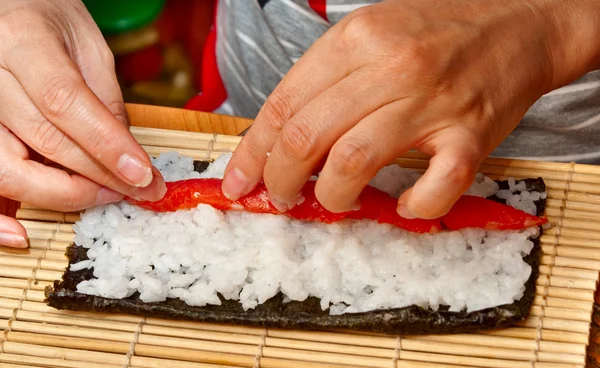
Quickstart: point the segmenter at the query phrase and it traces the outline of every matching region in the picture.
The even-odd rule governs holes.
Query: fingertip
[[[402,218],[409,219],[416,219],[417,217],[403,204],[398,204],[397,208],[397,212]]]
[[[14,248],[28,248],[29,244],[26,231],[24,227],[15,219],[3,216],[0,216],[0,246],[4,246]]]
[[[226,172],[222,185],[222,190],[225,197],[229,199],[234,201],[238,199],[248,193],[250,189],[250,183],[246,174],[242,170],[237,167],[233,167]]]
[[[152,179],[151,183],[147,186],[142,188],[140,187],[133,187],[132,192],[130,196],[137,200],[144,200],[153,202],[162,199],[165,195],[167,191],[166,184],[162,175],[158,169],[152,167],[151,171],[152,175]]]

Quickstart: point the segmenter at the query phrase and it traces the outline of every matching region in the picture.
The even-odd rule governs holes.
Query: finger
[[[18,139],[8,132],[4,131],[0,136],[0,192],[4,197],[44,208],[67,212],[75,211],[115,201],[121,200],[123,195],[101,186],[84,177],[77,175],[70,175],[61,170],[49,167],[37,162],[28,160],[26,156],[19,156],[6,148],[16,145]]]
[[[82,32],[80,42],[74,46],[74,61],[81,73],[85,82],[98,98],[108,109],[112,113],[114,117],[125,125],[127,125],[128,121],[120,86],[116,77],[114,56],[106,43],[102,34],[89,14],[90,13],[84,12],[86,32]]]
[[[451,132],[441,137],[444,141],[432,157],[428,168],[424,175],[410,188],[401,195],[398,202],[398,213],[405,218],[412,218],[431,219],[438,218],[446,214],[470,186],[474,180],[479,166],[483,157],[473,145],[468,143],[464,135]]]
[[[400,96],[400,91],[390,83],[386,83],[385,78],[373,81],[373,75],[382,75],[366,67],[354,72],[318,96],[301,109],[285,124],[274,146],[264,169],[264,180],[273,202],[284,208],[293,206],[300,194],[302,188],[313,172],[315,168],[339,138],[358,123],[361,119]],[[370,88],[369,85],[376,85],[378,88]]]
[[[336,52],[331,52],[337,28],[333,27],[321,39],[317,40],[296,64],[292,67],[267,99],[258,114],[253,124],[236,149],[226,169],[223,184],[223,192],[231,199],[236,199],[250,192],[263,179],[263,170],[267,160],[267,154],[271,152],[282,128],[295,113],[321,93],[334,85],[356,69],[356,64],[348,62],[348,54],[351,50]]]
[[[29,38],[17,49],[7,51],[5,59],[6,68],[13,73],[30,98],[46,119],[70,137],[124,182],[134,186],[145,187],[152,183],[153,177],[150,159],[123,124],[116,119],[113,115],[87,86],[77,67],[65,52],[64,46],[57,37],[45,35],[42,41],[43,45],[30,43],[36,41],[35,37]],[[33,59],[36,63],[36,68],[30,67]]]
[[[343,212],[356,209],[360,206],[359,197],[364,188],[379,170],[403,152],[408,151],[418,138],[417,131],[408,121],[412,111],[417,109],[410,99],[402,99],[384,106],[365,117],[355,126],[343,135],[332,147],[317,181],[315,193],[318,200],[328,210],[334,212]]]
[[[25,229],[16,219],[6,216],[0,215],[0,246],[4,246],[16,248],[28,248],[27,234]]]
[[[164,183],[158,179],[161,175],[156,175],[149,186],[142,188],[129,185],[118,178],[83,149],[72,139],[46,119],[32,103],[16,79],[9,72],[0,69],[0,119],[9,129],[29,146],[49,159],[86,177],[101,185],[128,196],[150,200],[157,200],[161,198],[166,190]]]

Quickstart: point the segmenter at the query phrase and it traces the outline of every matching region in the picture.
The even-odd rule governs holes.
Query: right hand
[[[125,196],[154,201],[163,197],[166,189],[162,176],[151,164],[149,157],[129,132],[123,100],[114,70],[114,58],[92,18],[80,0],[3,0],[0,4],[0,196],[48,209],[69,212],[118,201]],[[14,219],[0,215],[0,246],[27,247],[27,234],[22,225]],[[30,160],[27,146],[52,161],[72,170],[73,174]]]

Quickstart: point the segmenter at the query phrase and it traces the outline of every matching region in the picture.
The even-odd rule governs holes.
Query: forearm
[[[537,12],[541,24],[546,30],[548,34],[548,48],[553,68],[553,77],[551,90],[567,84],[587,73],[600,67],[600,8],[599,0],[579,0],[575,1],[555,0],[523,0],[531,1],[530,6]]]

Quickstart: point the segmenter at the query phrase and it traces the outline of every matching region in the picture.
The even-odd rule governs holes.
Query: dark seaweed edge
[[[471,312],[451,312],[442,308],[437,311],[416,306],[359,313],[330,316],[327,311],[321,311],[318,298],[310,298],[304,301],[284,303],[281,293],[252,310],[244,311],[238,302],[221,298],[222,305],[216,306],[193,307],[178,299],[170,299],[157,303],[142,303],[137,293],[127,299],[111,299],[77,293],[75,288],[79,282],[93,277],[93,270],[86,269],[74,272],[67,269],[63,275],[62,281],[54,281],[54,287],[46,287],[46,303],[53,308],[80,311],[90,311],[128,314],[167,319],[289,329],[318,330],[338,329],[406,335],[464,333],[487,329],[507,327],[526,318],[534,298],[541,252],[539,237],[532,240],[534,244],[532,251],[523,259],[532,267],[532,272],[525,286],[523,297],[513,303]],[[69,266],[87,258],[86,249],[71,244],[66,253],[69,260]],[[542,178],[524,180],[528,190],[545,191],[545,184]],[[545,199],[536,200],[537,214],[541,215],[545,208]],[[209,163],[195,162],[195,170],[204,171]],[[508,181],[498,181],[502,189],[508,189]],[[505,201],[493,196],[489,198],[505,204]]]

